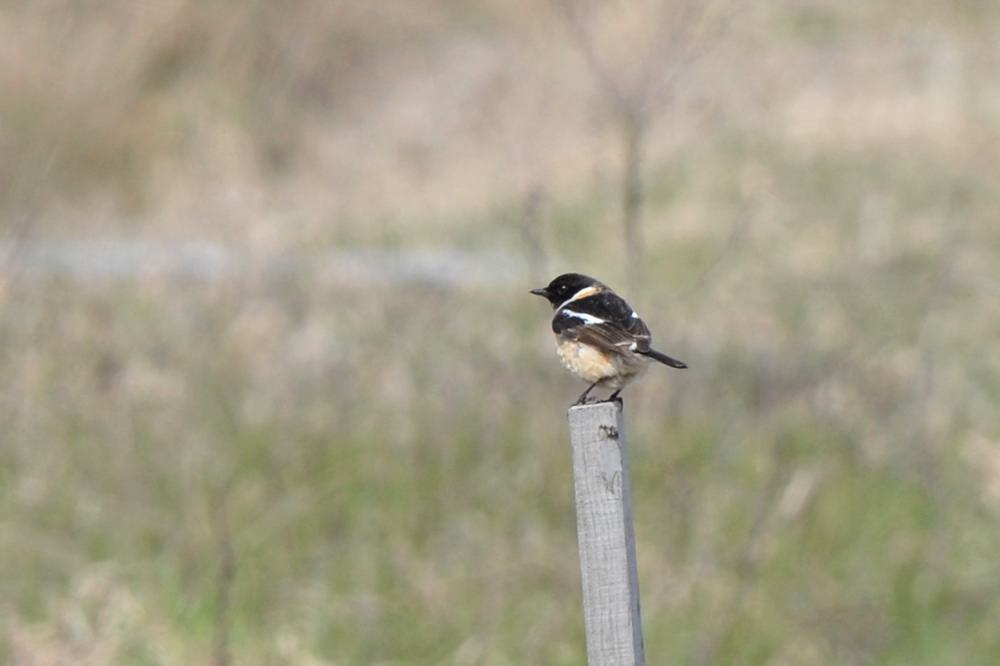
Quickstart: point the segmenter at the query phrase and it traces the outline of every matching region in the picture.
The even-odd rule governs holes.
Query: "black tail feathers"
[[[652,349],[648,349],[650,350],[638,352],[641,354],[647,356],[671,367],[679,369],[685,369],[689,366],[685,363]]]

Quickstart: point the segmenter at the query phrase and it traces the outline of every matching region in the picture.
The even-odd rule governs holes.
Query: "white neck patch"
[[[596,286],[592,285],[584,288],[575,293],[574,295],[565,301],[556,308],[557,311],[561,309],[571,302],[599,293],[601,290]]]

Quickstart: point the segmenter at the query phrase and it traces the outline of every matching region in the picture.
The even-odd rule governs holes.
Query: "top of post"
[[[571,421],[577,421],[584,418],[603,419],[613,420],[619,418],[622,412],[622,403],[617,400],[575,405],[571,406],[568,410],[568,416]]]

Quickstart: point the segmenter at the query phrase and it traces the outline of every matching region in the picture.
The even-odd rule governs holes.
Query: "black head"
[[[582,290],[589,287],[607,288],[602,283],[591,277],[576,273],[567,273],[554,278],[547,287],[531,290],[531,293],[545,297],[556,308]]]

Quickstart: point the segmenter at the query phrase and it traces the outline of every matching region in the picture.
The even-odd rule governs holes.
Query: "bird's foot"
[[[591,391],[597,386],[599,382],[594,382],[580,395],[578,399],[573,406],[577,406],[581,405],[588,404],[588,396]]]

